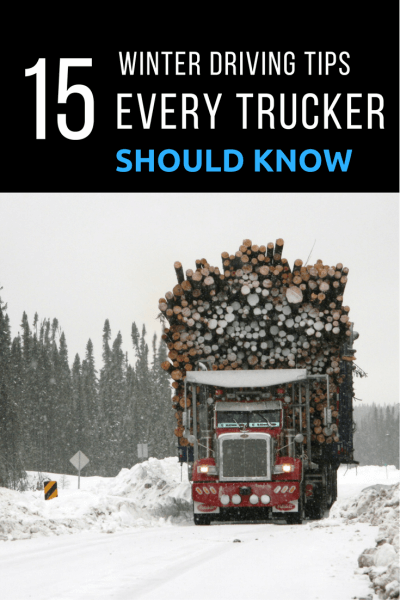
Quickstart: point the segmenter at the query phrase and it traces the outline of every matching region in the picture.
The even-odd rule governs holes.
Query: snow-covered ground
[[[43,489],[39,491],[21,493],[0,488],[0,539],[23,539],[53,534],[74,533],[84,530],[93,530],[109,533],[135,526],[151,526],[164,524],[166,520],[176,523],[187,520],[190,514],[190,489],[187,480],[187,469],[182,474],[185,481],[181,483],[181,469],[176,458],[168,458],[161,461],[151,458],[147,461],[137,465],[131,469],[123,469],[116,478],[81,477],[79,491],[77,476],[63,476],[46,472],[49,478],[58,482],[58,498],[45,501]],[[35,481],[35,473],[29,473],[29,480]]]
[[[383,599],[399,597],[400,591],[399,538],[399,500],[400,484],[392,481],[388,484],[388,480],[391,475],[396,477],[396,471],[392,468],[388,468],[387,477],[385,484],[379,483],[379,467],[367,467],[371,475],[375,472],[375,476],[371,480],[371,485],[365,488],[356,496],[341,497],[339,501],[331,508],[330,515],[332,519],[340,519],[346,523],[367,523],[378,528],[374,544],[366,548],[358,558],[359,573],[368,575],[378,596]]]
[[[378,522],[388,499],[367,491],[360,495],[363,489],[376,484],[391,486],[400,481],[400,472],[393,467],[340,468],[338,483],[339,497],[328,519],[299,526],[280,524],[215,524],[210,527],[195,527],[191,520],[190,492],[185,466],[183,472],[174,457],[160,461],[153,458],[130,469],[125,469],[115,478],[81,477],[81,489],[77,490],[77,477],[48,474],[59,483],[59,498],[45,502],[42,491],[16,492],[0,488],[0,553],[0,596],[11,600],[40,599],[156,599],[169,600],[183,594],[193,599],[235,600],[241,598],[280,600],[298,599],[341,600],[366,597],[374,591],[369,587],[371,567],[359,566],[357,560],[364,550],[375,548],[379,530],[367,518],[375,502],[374,514]],[[394,503],[389,521],[398,517],[398,507]],[[371,509],[362,511],[360,507],[362,503]],[[60,487],[62,479],[67,487]]]
[[[392,485],[400,481],[400,471],[395,466],[391,465],[386,467],[374,466],[367,466],[359,467],[342,465],[338,471],[338,499],[340,500],[349,498],[358,494],[367,487],[377,484],[388,485]]]

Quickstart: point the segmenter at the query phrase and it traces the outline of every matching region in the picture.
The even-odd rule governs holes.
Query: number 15
[[[93,128],[94,122],[94,98],[92,92],[87,86],[79,84],[68,87],[68,67],[92,67],[92,59],[70,59],[60,59],[60,65],[58,95],[58,103],[65,104],[70,95],[76,93],[81,95],[84,100],[84,111],[85,115],[82,129],[75,131],[70,130],[67,125],[65,113],[58,114],[57,121],[60,132],[65,138],[72,140],[80,140],[89,136]],[[46,103],[45,99],[46,81],[46,59],[41,58],[33,67],[25,70],[25,76],[36,75],[36,139],[46,139]]]

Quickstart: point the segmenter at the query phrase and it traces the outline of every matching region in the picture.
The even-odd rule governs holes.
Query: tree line
[[[399,470],[399,404],[394,404],[378,405],[374,403],[372,405],[356,406],[353,413],[355,425],[355,431],[353,440],[355,449],[354,458],[362,465],[395,465]]]
[[[168,375],[159,365],[167,358],[165,344],[153,337],[151,355],[146,340],[145,326],[140,332],[133,322],[131,336],[136,358],[135,365],[130,365],[122,347],[122,337],[119,332],[112,342],[110,322],[106,319],[103,330],[102,368],[96,371],[92,341],[88,340],[83,358],[76,354],[70,368],[66,338],[57,319],[40,321],[37,313],[30,325],[27,315],[23,314],[20,332],[12,340],[6,306],[0,300],[0,486],[17,488],[26,471],[38,471],[77,474],[69,460],[79,449],[89,457],[90,463],[85,468],[84,475],[114,476],[124,467],[129,468],[140,460],[137,455],[137,443],[148,443],[150,456],[161,458],[177,454],[173,435],[174,421],[171,406],[171,389]]]

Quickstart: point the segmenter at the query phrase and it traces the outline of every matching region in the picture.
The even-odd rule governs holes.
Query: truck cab
[[[188,373],[185,382],[184,434],[189,442],[186,453],[191,481],[195,525],[205,525],[214,520],[284,520],[288,523],[301,523],[304,518],[320,519],[325,515],[337,497],[337,470],[340,463],[354,462],[352,440],[352,376],[351,365],[345,365],[347,375],[341,388],[330,385],[329,375],[312,375],[305,369],[290,369],[211,371],[193,371]],[[324,412],[322,425],[336,434],[327,443],[321,444],[315,432],[315,423],[311,399],[311,391],[315,385],[323,386],[331,405]],[[341,419],[332,416],[332,406],[340,410]]]
[[[187,373],[186,385],[191,384],[191,407],[186,410],[185,422],[192,433],[187,432],[188,439],[193,445],[193,463],[191,471],[194,523],[199,524],[208,524],[213,520],[256,518],[277,520],[282,518],[291,523],[301,523],[305,511],[306,473],[315,471],[319,468],[311,459],[310,431],[308,426],[304,431],[296,430],[292,425],[293,419],[289,418],[289,410],[309,415],[309,399],[302,405],[298,400],[301,395],[300,385],[308,389],[307,370],[293,369],[263,371],[197,372]]]

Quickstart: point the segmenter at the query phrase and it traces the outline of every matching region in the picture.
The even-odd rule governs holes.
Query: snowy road
[[[311,523],[300,526],[261,524],[217,524],[206,527],[187,525],[135,529],[111,534],[85,532],[69,536],[40,538],[0,544],[0,575],[1,597],[8,600],[47,599],[78,600],[82,599],[149,600],[167,600],[185,597],[194,600],[214,599],[223,600],[249,599],[288,600],[344,600],[369,594],[367,575],[355,575],[356,558],[364,548],[374,545],[375,528],[365,524],[343,525],[313,528]]]
[[[0,598],[10,600],[99,600],[103,599],[124,600],[215,600],[347,600],[366,597],[372,593],[367,575],[355,574],[357,559],[364,549],[374,547],[379,528],[340,517],[344,506],[348,508],[364,488],[377,483],[391,485],[399,481],[400,473],[397,469],[372,466],[355,469],[340,468],[338,479],[338,503],[333,506],[330,519],[305,523],[301,526],[281,524],[213,524],[208,527],[195,527],[190,519],[190,487],[185,473],[181,483],[182,472],[175,457],[161,460],[153,459],[124,470],[115,478],[81,478],[82,490],[77,490],[76,476],[67,476],[67,487],[61,486],[59,498],[46,503],[42,492],[28,491],[22,493],[0,488]],[[53,478],[62,482],[63,475],[52,474]]]

